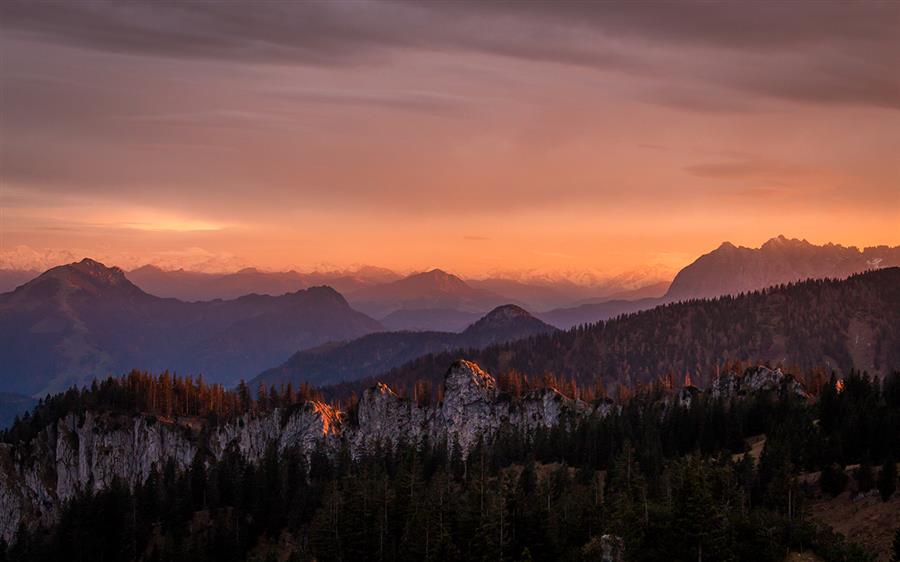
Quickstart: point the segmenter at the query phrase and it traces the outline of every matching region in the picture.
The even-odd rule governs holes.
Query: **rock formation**
[[[354,457],[377,451],[379,447],[394,447],[401,441],[418,444],[425,436],[433,443],[458,443],[465,456],[480,437],[488,439],[504,426],[524,430],[570,423],[595,411],[588,404],[565,397],[551,389],[537,390],[514,402],[498,391],[495,380],[473,363],[459,360],[446,374],[444,400],[434,406],[421,406],[401,398],[382,383],[366,391],[359,401],[355,424],[349,421],[346,414],[325,403],[310,401],[285,410],[278,408],[268,412],[247,414],[203,432],[204,421],[196,419],[163,420],[152,416],[86,412],[82,418],[72,413],[50,425],[25,445],[0,444],[0,538],[11,540],[22,522],[52,524],[59,506],[79,490],[102,490],[118,479],[133,486],[144,481],[154,469],[161,470],[170,459],[180,471],[188,468],[199,451],[208,451],[213,460],[219,460],[232,448],[252,463],[261,460],[269,444],[274,443],[280,453],[292,448],[308,455],[320,445],[333,454],[345,444]],[[599,416],[608,413],[611,405],[605,404],[596,409]]]
[[[161,470],[170,460],[178,470],[186,470],[201,451],[207,462],[220,461],[227,452],[234,451],[250,462],[259,462],[272,443],[280,454],[290,449],[308,456],[317,449],[336,455],[344,446],[354,458],[396,447],[399,443],[416,444],[424,442],[459,448],[465,458],[481,438],[488,441],[504,429],[526,432],[562,426],[570,429],[581,419],[606,416],[618,406],[607,400],[594,405],[566,397],[551,387],[535,390],[515,399],[500,391],[494,379],[472,362],[456,361],[445,375],[443,401],[425,407],[399,396],[383,383],[364,391],[352,416],[322,402],[309,401],[284,408],[244,414],[225,423],[210,426],[205,420],[196,418],[165,419],[138,413],[129,415],[106,412],[71,413],[50,424],[27,443],[0,444],[0,538],[11,541],[21,523],[53,524],[60,505],[80,491],[102,490],[116,480],[132,485],[144,482],[154,469]],[[757,391],[786,391],[805,398],[802,385],[779,370],[757,367],[742,374],[727,373],[717,378],[709,392],[714,396],[738,397]],[[690,386],[667,400],[686,408],[701,391]]]

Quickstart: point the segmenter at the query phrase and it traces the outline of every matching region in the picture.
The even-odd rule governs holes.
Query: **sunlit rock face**
[[[722,374],[713,381],[710,388],[711,395],[716,398],[730,398],[752,394],[758,392],[774,391],[787,393],[799,398],[808,398],[808,394],[801,383],[789,375],[784,374],[780,369],[770,369],[763,366],[748,369],[742,374],[731,371]]]
[[[452,366],[446,375],[444,398],[434,422],[432,431],[439,434],[445,431],[448,444],[457,443],[464,452],[470,450],[481,435],[488,436],[496,432],[503,421],[507,421],[509,416],[508,407],[498,407],[497,398],[498,393],[494,379],[473,363],[466,361],[459,361]]]
[[[445,376],[443,402],[433,406],[419,406],[398,396],[385,385],[380,383],[365,392],[359,402],[356,424],[344,427],[344,436],[354,456],[376,452],[378,447],[395,446],[401,441],[416,445],[426,438],[432,443],[445,443],[450,446],[458,445],[464,457],[480,439],[488,439],[505,426],[519,430],[530,431],[542,426],[547,428],[577,420],[592,413],[590,406],[580,401],[569,399],[551,388],[535,391],[514,402],[501,394],[494,379],[473,362],[459,361],[452,365]],[[612,410],[607,407],[596,410],[599,415],[605,415]]]
[[[349,445],[353,456],[358,457],[365,454],[372,454],[378,451],[379,447],[395,447],[401,442],[418,444],[427,429],[427,420],[429,413],[426,409],[417,407],[414,403],[402,399],[383,383],[378,384],[364,392],[358,405],[356,430],[349,425],[345,430],[345,438]]]
[[[453,364],[445,376],[443,401],[424,407],[399,396],[381,383],[362,394],[354,421],[328,404],[311,401],[285,409],[246,414],[202,432],[206,420],[190,419],[164,420],[154,416],[87,412],[81,417],[71,414],[48,426],[26,445],[15,446],[0,444],[0,538],[12,539],[21,522],[52,524],[60,505],[81,490],[102,490],[118,479],[132,486],[144,482],[154,469],[160,471],[170,460],[178,470],[186,470],[200,451],[208,451],[207,461],[219,460],[231,450],[251,462],[259,462],[272,445],[279,454],[291,449],[308,456],[317,449],[334,454],[345,446],[355,458],[404,443],[419,444],[426,438],[432,443],[459,447],[464,457],[480,439],[488,440],[503,428],[524,431],[574,424],[583,417],[607,415],[616,406],[605,402],[594,408],[549,388],[533,391],[514,401],[499,391],[495,380],[473,363],[461,360]]]

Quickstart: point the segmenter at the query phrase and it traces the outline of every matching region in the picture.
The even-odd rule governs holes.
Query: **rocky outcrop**
[[[444,383],[444,400],[433,407],[422,407],[400,398],[385,385],[379,384],[364,393],[358,404],[358,425],[345,428],[345,437],[351,445],[351,454],[373,453],[379,446],[396,446],[398,442],[419,443],[426,435],[432,443],[444,442],[451,446],[458,444],[464,456],[482,438],[489,438],[505,427],[531,432],[539,427],[553,427],[563,424],[575,423],[579,419],[593,414],[603,416],[611,411],[611,404],[603,403],[595,409],[583,402],[568,398],[553,389],[543,389],[529,393],[518,400],[513,401],[499,391],[495,380],[472,362],[458,360],[447,372]]]
[[[604,403],[595,410],[585,403],[565,397],[551,388],[535,391],[514,402],[498,390],[495,380],[472,362],[458,361],[446,373],[443,401],[433,406],[421,406],[400,397],[381,383],[365,392],[359,402],[355,421],[351,423],[345,414],[324,403],[312,400],[289,408],[246,414],[213,428],[197,418],[166,420],[153,416],[87,412],[81,417],[71,413],[46,428],[27,445],[0,444],[0,536],[9,542],[22,522],[52,524],[60,505],[81,490],[102,490],[117,480],[133,485],[144,482],[152,472],[173,461],[177,470],[186,470],[198,454],[207,455],[207,461],[219,460],[229,451],[235,451],[250,462],[258,462],[272,444],[280,454],[289,449],[308,455],[318,448],[334,454],[345,445],[354,457],[377,452],[380,447],[396,447],[400,442],[419,443],[426,437],[433,443],[458,444],[465,456],[480,438],[488,439],[505,427],[526,431],[576,422],[581,416],[608,414],[612,405]]]
[[[730,398],[749,395],[758,392],[766,392],[771,391],[787,393],[799,398],[806,399],[808,395],[803,385],[792,376],[782,372],[780,368],[772,369],[762,366],[748,369],[742,374],[731,371],[723,373],[713,381],[710,387],[710,391],[713,397]]]
[[[506,429],[530,433],[542,428],[571,427],[584,418],[608,416],[618,405],[608,400],[592,405],[566,397],[553,388],[534,390],[514,400],[499,389],[495,380],[475,363],[459,360],[445,374],[443,400],[433,405],[422,405],[400,397],[383,383],[364,391],[352,416],[319,401],[309,401],[284,408],[245,414],[215,427],[198,418],[163,419],[153,416],[94,412],[67,415],[47,427],[28,443],[13,445],[0,443],[0,538],[11,541],[21,523],[52,525],[60,505],[80,491],[102,490],[116,480],[135,485],[146,480],[150,474],[171,462],[181,471],[186,470],[199,454],[208,462],[220,460],[231,450],[250,462],[258,462],[273,445],[279,454],[291,449],[307,456],[318,449],[334,455],[345,447],[354,458],[396,447],[399,443],[418,444],[424,441],[458,448],[465,459],[479,440],[488,440]],[[760,391],[778,391],[806,397],[802,384],[779,370],[757,367],[740,374],[729,372],[717,378],[708,392],[717,397],[737,397]],[[702,391],[688,386],[665,400],[687,407]]]

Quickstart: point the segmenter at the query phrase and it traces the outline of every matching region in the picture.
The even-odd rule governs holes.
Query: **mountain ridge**
[[[900,266],[861,273],[839,280],[809,280],[731,296],[667,303],[650,309],[618,316],[612,319],[476,350],[466,350],[467,356],[492,372],[501,373],[512,370],[531,376],[554,375],[590,386],[599,381],[610,389],[648,384],[665,377],[690,377],[698,381],[708,378],[716,366],[728,361],[771,362],[807,370],[819,368],[844,374],[855,368],[876,374],[900,367]],[[420,380],[434,380],[433,367],[464,351],[455,350],[429,354],[374,377],[400,388],[408,388]],[[329,395],[342,396],[368,386],[375,378],[335,386],[326,390]]]
[[[328,286],[313,287],[277,296],[251,294],[230,300],[188,302],[150,295],[129,281],[124,271],[88,259],[53,268],[12,292],[0,295],[0,355],[4,360],[0,369],[5,391],[31,395],[60,390],[114,373],[121,373],[138,366],[202,374],[211,380],[233,383],[243,377],[247,377],[297,351],[330,341],[355,337],[384,329],[377,321],[353,309],[341,294]]]
[[[550,332],[557,330],[516,305],[503,305],[496,308],[461,332],[414,331],[382,332],[369,334],[347,342],[333,342],[316,348],[297,352],[282,364],[264,371],[249,381],[253,388],[261,383],[267,386],[291,383],[295,386],[302,384],[323,385],[372,376],[427,353],[462,348],[479,348],[498,343]]]
[[[739,247],[726,241],[714,250],[702,256],[678,272],[664,297],[668,301],[737,293],[809,278],[843,278],[855,273],[879,267],[900,266],[900,247],[879,246],[867,247],[861,250],[853,245],[848,247],[830,243],[819,246],[802,239],[790,239],[781,234],[768,240],[758,248]]]

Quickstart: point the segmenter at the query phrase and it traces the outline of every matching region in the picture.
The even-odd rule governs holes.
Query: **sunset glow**
[[[296,27],[289,34],[272,11],[235,25],[228,5],[201,14],[191,5],[150,13],[145,5],[128,5],[98,17],[99,4],[75,3],[44,9],[4,4],[2,23],[2,183],[0,257],[18,247],[112,258],[133,265],[193,249],[269,269],[369,263],[405,271],[442,267],[470,276],[495,271],[622,271],[645,266],[676,270],[724,240],[755,247],[776,234],[856,246],[900,243],[900,165],[900,92],[895,8],[888,3],[853,12],[822,3],[814,24],[791,7],[688,6],[682,19],[703,21],[702,33],[686,25],[660,26],[660,12],[619,6],[594,11],[571,7],[548,16],[538,3],[515,11],[434,2],[426,5],[352,3],[333,9],[323,2],[282,7]],[[195,42],[178,32],[187,21],[211,43]],[[737,30],[731,22],[749,20],[760,25]],[[311,21],[330,22],[326,33]],[[523,39],[539,30],[540,42]]]

